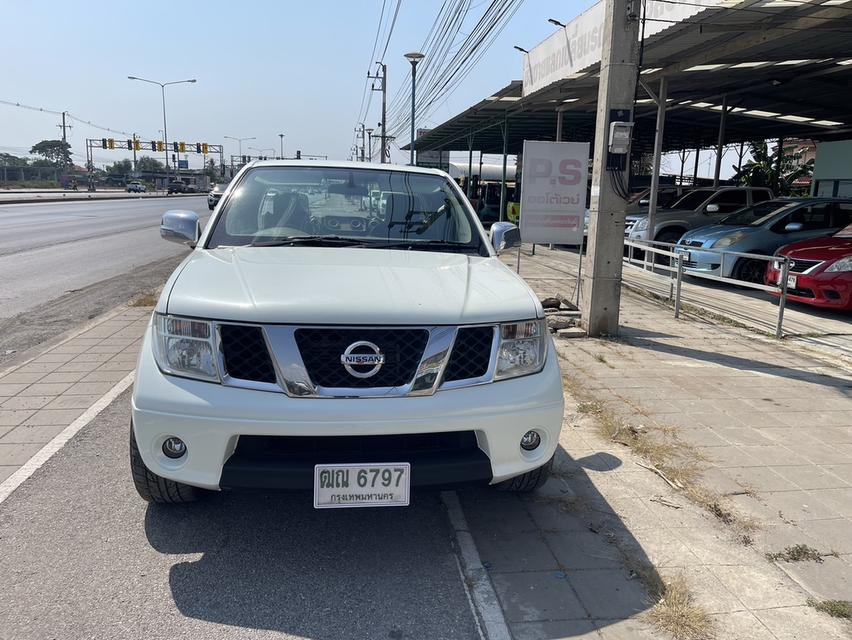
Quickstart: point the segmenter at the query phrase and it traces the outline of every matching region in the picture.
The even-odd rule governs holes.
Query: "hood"
[[[835,260],[852,254],[852,238],[846,237],[829,236],[801,241],[789,244],[779,249],[778,254],[813,260]]]
[[[434,252],[389,250],[340,247],[297,247],[234,247],[193,251],[174,278],[167,302],[167,313],[204,318],[262,323],[400,325],[461,324],[516,320],[543,316],[541,305],[524,281],[496,258]]]
[[[724,237],[737,233],[744,237],[762,229],[759,227],[752,227],[745,225],[729,225],[715,224],[702,227],[686,233],[681,240],[683,242],[689,240],[699,240],[703,242],[716,241]]]

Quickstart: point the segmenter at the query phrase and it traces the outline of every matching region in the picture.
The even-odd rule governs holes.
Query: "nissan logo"
[[[371,342],[367,341],[359,341],[349,345],[340,357],[340,360],[347,372],[354,377],[362,379],[372,377],[378,373],[385,361],[385,357],[378,346]],[[355,367],[363,368],[370,367],[367,371],[357,371]]]

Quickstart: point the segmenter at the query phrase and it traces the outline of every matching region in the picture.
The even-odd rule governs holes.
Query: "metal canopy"
[[[655,96],[661,75],[669,80],[664,151],[710,147],[716,145],[723,97],[727,96],[726,144],[755,140],[794,137],[821,140],[852,138],[852,48],[852,2],[805,0],[751,0],[707,9],[646,39],[640,80],[646,88],[637,89],[634,153],[652,152],[656,112]],[[435,128],[417,141],[418,150],[466,150],[471,148],[487,153],[503,153],[503,121],[508,118],[508,152],[521,153],[523,140],[554,140],[559,109],[563,112],[562,139],[592,141],[594,134],[599,62],[524,97],[521,81],[514,80],[491,96]]]

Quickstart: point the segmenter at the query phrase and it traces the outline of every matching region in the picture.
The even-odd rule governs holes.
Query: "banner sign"
[[[521,179],[520,226],[522,240],[529,243],[578,245],[582,244],[588,174],[589,143],[567,142],[524,141],[523,154],[523,170]]]
[[[604,2],[600,1],[550,36],[523,56],[523,95],[526,96],[557,81],[566,79],[573,74],[578,73],[601,61],[604,33]],[[649,0],[645,6],[647,21],[645,28],[645,39],[672,27],[682,21],[710,8],[724,4],[726,0]]]

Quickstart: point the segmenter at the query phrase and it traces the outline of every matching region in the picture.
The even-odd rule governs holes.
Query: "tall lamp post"
[[[241,138],[224,135],[223,138],[233,140],[238,142],[239,148],[239,155],[242,156],[242,141],[256,140],[256,137],[247,137]]]
[[[375,129],[372,128],[365,129],[367,135],[368,155],[368,161],[372,163],[372,134]]]
[[[410,165],[415,165],[415,122],[416,100],[416,72],[417,64],[425,57],[424,54],[417,52],[410,52],[404,56],[411,64],[411,75],[412,79],[411,96],[411,130],[410,153]]]
[[[251,150],[257,151],[262,156],[265,152],[270,151],[274,154],[275,149],[273,148],[265,148],[247,147]]]
[[[278,135],[280,139],[280,159],[284,159],[283,149],[283,145],[284,133],[279,133]]]
[[[164,147],[166,166],[166,175],[169,176],[169,155],[167,135],[167,126],[165,94],[165,87],[169,85],[188,83],[196,83],[196,79],[191,79],[176,81],[165,82],[165,83],[134,76],[128,76],[128,79],[144,82],[161,86],[163,113],[163,129]]]

